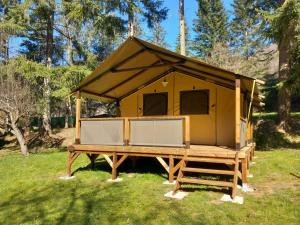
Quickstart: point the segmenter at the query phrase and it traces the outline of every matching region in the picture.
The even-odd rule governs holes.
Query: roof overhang
[[[216,67],[195,59],[187,57],[152,44],[134,37],[130,37],[113,53],[109,56],[87,77],[79,85],[73,92],[80,91],[83,96],[104,101],[112,101],[121,100],[151,83],[175,71],[201,79],[211,83],[231,89],[235,89],[235,79],[240,77],[241,83],[242,91],[251,94],[253,89],[253,98],[260,103],[259,92],[256,84],[261,83],[254,78],[238,74]]]

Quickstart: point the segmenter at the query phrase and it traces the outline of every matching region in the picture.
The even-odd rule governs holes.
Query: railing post
[[[80,126],[81,110],[81,96],[80,91],[77,91],[76,96],[76,125],[75,138],[75,142],[76,144],[80,144]]]
[[[185,148],[189,149],[190,147],[190,118],[191,117],[187,116],[185,118]]]
[[[124,145],[127,146],[129,145],[129,140],[130,132],[129,128],[130,130],[129,124],[129,120],[126,116],[126,118],[124,118]]]
[[[235,144],[236,150],[240,150],[240,129],[241,131],[240,124],[240,93],[241,95],[240,89],[241,81],[240,83],[240,78],[236,78],[235,81]]]

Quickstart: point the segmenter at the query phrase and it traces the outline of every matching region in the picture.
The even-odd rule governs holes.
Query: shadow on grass
[[[279,133],[276,127],[276,115],[269,115],[265,116],[261,116],[255,119],[256,126],[255,127],[254,137],[257,146],[257,150],[268,150],[278,148],[287,148],[300,149],[300,137],[294,140],[293,141],[293,136],[298,137],[300,134],[300,116],[294,116],[290,118],[289,125],[290,129],[288,133],[289,134],[285,134],[280,132]]]
[[[177,221],[184,220],[185,224],[202,224],[201,219],[197,218],[191,218],[189,214],[178,204],[170,201],[163,201],[153,191],[149,190],[145,196],[142,190],[135,190],[119,185],[103,183],[95,185],[87,185],[79,180],[68,182],[55,182],[40,184],[37,183],[25,186],[20,186],[10,190],[10,194],[1,199],[0,206],[0,223],[3,224],[96,224],[157,224],[158,220],[167,221],[171,224],[183,224]],[[130,192],[134,192],[133,196]],[[173,216],[170,215],[171,210]]]
[[[132,158],[128,157],[120,166],[118,169],[118,172],[133,173],[143,174],[147,173],[151,173],[156,174],[166,179],[168,179],[168,175],[159,162],[154,158],[138,157]],[[93,169],[94,170],[98,170],[105,171],[109,173],[111,173],[111,168],[107,162],[104,158],[100,158],[96,160],[94,164],[94,168],[91,167],[91,163],[86,166],[77,169],[72,173],[75,174],[80,171],[85,171]],[[137,161],[134,164],[133,160]]]

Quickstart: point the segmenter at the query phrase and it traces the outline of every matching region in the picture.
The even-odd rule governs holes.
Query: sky
[[[163,21],[162,25],[166,32],[166,41],[169,49],[175,50],[176,46],[176,41],[179,31],[179,0],[164,0],[164,6],[169,9],[167,20]],[[193,28],[193,21],[196,17],[196,13],[198,8],[197,0],[185,0],[185,16],[189,30],[189,33],[192,39],[194,35]],[[16,55],[20,47],[21,39],[12,39],[10,45],[11,47],[10,51],[10,55]],[[229,17],[232,13],[232,9],[231,5],[234,0],[222,0],[225,7],[228,13]],[[144,29],[146,33],[145,35],[146,41],[152,34],[147,33],[147,29],[144,23]]]

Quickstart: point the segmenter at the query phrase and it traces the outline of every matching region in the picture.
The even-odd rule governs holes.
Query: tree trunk
[[[9,36],[7,33],[4,37],[4,60],[5,64],[8,64],[9,60]]]
[[[69,124],[68,119],[69,121],[69,116],[71,116],[71,100],[70,96],[68,96],[66,102],[66,106],[65,111],[66,109],[65,114],[65,128],[69,128],[70,127]]]
[[[44,80],[44,96],[45,104],[43,114],[43,127],[47,135],[52,135],[51,123],[50,102],[51,89],[50,86],[51,78],[49,77],[45,77]],[[46,48],[46,65],[49,70],[50,70],[52,65],[53,47],[53,32],[54,18],[54,14],[53,10],[48,19],[47,26]],[[48,9],[51,10],[53,9]]]
[[[186,55],[185,42],[185,27],[184,10],[184,0],[179,0],[179,5],[180,21],[180,53],[185,56]]]
[[[72,40],[70,39],[68,39],[67,42],[68,42],[67,49],[67,59],[69,66],[70,66],[74,65],[73,54]]]
[[[28,148],[25,141],[24,137],[22,133],[15,123],[13,121],[11,125],[12,131],[12,132],[16,137],[18,141],[21,151],[21,152],[24,156],[28,156],[29,155]]]
[[[284,32],[282,35],[278,48],[279,52],[279,78],[280,86],[278,92],[278,129],[284,131],[288,129],[287,121],[288,121],[291,108],[291,89],[283,83],[288,80],[290,73],[291,64],[290,66],[291,58],[291,53],[293,45],[293,36],[292,34],[293,28],[291,24],[286,24]],[[285,0],[282,0],[281,3],[284,4]]]
[[[134,19],[133,10],[129,10],[128,15],[128,36],[130,37],[134,36],[135,32],[134,25]],[[130,4],[129,2],[128,4]],[[130,3],[130,0],[129,1]]]

